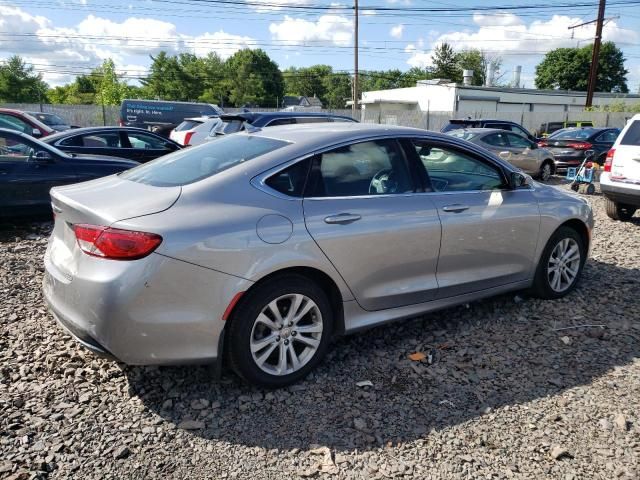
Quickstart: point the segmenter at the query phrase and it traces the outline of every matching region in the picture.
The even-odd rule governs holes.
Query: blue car
[[[52,187],[85,181],[113,174],[140,164],[131,160],[95,155],[77,155],[65,153],[25,134],[12,130],[0,129],[0,218],[45,214],[51,211],[49,191]]]

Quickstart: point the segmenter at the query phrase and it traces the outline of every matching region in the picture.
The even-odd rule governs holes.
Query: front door
[[[471,152],[455,149],[425,140],[413,140],[434,192],[429,195],[438,211],[442,226],[442,238],[437,271],[437,280],[439,285],[438,298],[444,298],[491,288],[525,280],[531,277],[538,236],[540,219],[538,205],[531,189],[527,188],[512,190],[506,188],[506,180],[501,168],[490,161]]]
[[[329,151],[316,156],[303,203],[306,226],[310,234],[347,283],[359,304],[366,310],[377,310],[424,302],[434,299],[437,293],[436,269],[440,242],[440,222],[434,203],[425,195],[415,194],[414,183],[409,174],[404,154],[395,140],[385,139],[356,143]]]

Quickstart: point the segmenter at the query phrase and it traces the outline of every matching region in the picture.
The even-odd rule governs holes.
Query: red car
[[[30,115],[19,110],[0,108],[0,128],[4,128],[21,132],[36,138],[41,138],[49,135],[55,132],[54,130],[37,119]]]

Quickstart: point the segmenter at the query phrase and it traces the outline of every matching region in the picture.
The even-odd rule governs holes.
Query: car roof
[[[108,131],[112,130],[145,133],[157,136],[159,136],[146,129],[135,127],[106,126],[105,126],[97,126],[93,127],[86,127],[67,130],[50,135],[42,139],[47,142],[53,140],[77,135],[87,133],[94,133],[102,131]]]
[[[220,116],[221,118],[230,117],[241,117],[252,120],[259,118],[266,118],[270,119],[275,118],[308,117],[322,117],[343,118],[353,120],[352,118],[344,115],[335,114],[323,112],[311,112],[289,111],[265,112],[254,112],[250,111],[248,112],[228,113]]]
[[[518,134],[515,132],[510,132],[506,130],[502,129],[493,128],[471,127],[472,128],[467,128],[454,130],[450,130],[447,134],[453,135],[457,132],[461,131],[475,133],[479,134],[486,133],[491,133],[495,132],[502,133],[511,133]]]

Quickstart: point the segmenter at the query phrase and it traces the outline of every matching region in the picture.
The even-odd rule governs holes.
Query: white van
[[[636,114],[628,122],[607,154],[603,172],[600,179],[600,186],[605,199],[606,214],[612,219],[625,221],[629,220],[640,207],[640,114]]]

